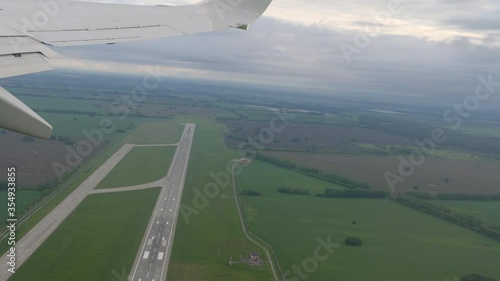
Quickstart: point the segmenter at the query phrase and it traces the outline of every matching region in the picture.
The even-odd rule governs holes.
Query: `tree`
[[[345,243],[350,246],[360,246],[362,245],[362,241],[359,239],[354,237],[350,237],[345,239]]]
[[[253,196],[259,196],[262,194],[259,192],[255,191],[251,189],[247,189],[249,190],[245,190],[240,193],[240,195]]]

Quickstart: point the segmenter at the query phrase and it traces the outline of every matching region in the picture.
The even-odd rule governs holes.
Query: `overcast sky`
[[[103,46],[65,48],[57,50],[70,58],[58,62],[56,66],[107,71],[144,71],[144,66],[160,64],[164,72],[172,76],[199,77],[213,79],[228,79],[302,86],[327,89],[331,94],[373,96],[390,99],[460,97],[472,94],[477,84],[478,75],[494,74],[500,81],[500,2],[493,0],[423,0],[419,1],[397,0],[274,0],[266,14],[253,25],[249,31],[232,30],[185,37]],[[135,4],[163,4],[170,5],[199,2],[195,0],[141,0],[93,1]],[[345,52],[352,52],[348,59]]]

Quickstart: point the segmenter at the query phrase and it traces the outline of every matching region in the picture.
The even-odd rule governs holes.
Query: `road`
[[[166,277],[168,264],[170,256],[180,204],[188,163],[195,126],[194,124],[186,124],[185,128],[178,147],[167,176],[162,181],[161,185],[162,189],[151,218],[141,245],[137,254],[131,273],[129,277],[129,281],[163,281]]]
[[[99,182],[103,180],[106,176],[130,151],[135,146],[130,144],[125,144],[77,188],[64,200],[46,216],[21,239],[16,244],[16,269],[20,267],[28,258],[54,231],[64,220],[85,198],[88,194]],[[0,258],[0,281],[5,281],[12,275],[7,270],[7,253]]]

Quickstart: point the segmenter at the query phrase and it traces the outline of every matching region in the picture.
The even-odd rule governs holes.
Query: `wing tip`
[[[46,140],[49,139],[52,132],[52,126],[36,113],[14,96],[2,87],[0,87],[0,127],[9,130],[23,134]]]

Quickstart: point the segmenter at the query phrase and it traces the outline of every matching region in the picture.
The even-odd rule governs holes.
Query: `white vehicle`
[[[61,57],[50,46],[57,47],[99,44],[110,44],[133,41],[195,34],[233,28],[247,29],[248,25],[260,17],[273,0],[207,0],[197,4],[181,6],[144,6],[96,3],[61,0],[0,0],[0,78],[50,70],[49,60]],[[0,86],[0,127],[39,138],[48,139],[52,131],[51,125],[6,90]]]

